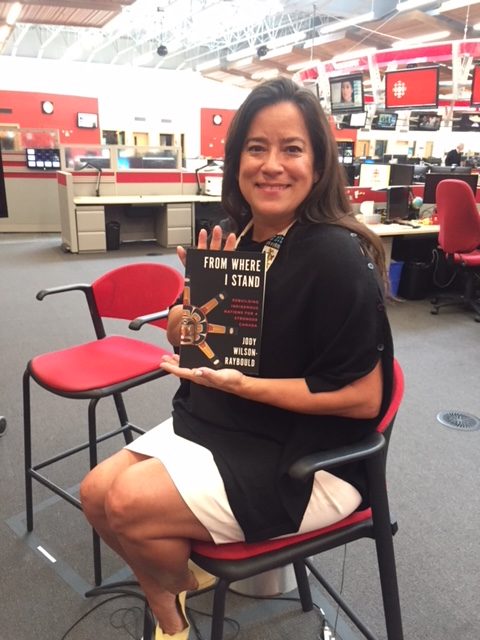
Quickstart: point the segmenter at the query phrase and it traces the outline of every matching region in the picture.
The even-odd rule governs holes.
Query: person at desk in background
[[[374,430],[389,404],[392,389],[393,347],[384,299],[385,264],[381,240],[354,217],[346,194],[344,173],[338,161],[338,150],[327,119],[315,95],[283,77],[256,86],[235,114],[226,142],[221,203],[235,226],[235,233],[225,233],[216,225],[209,240],[205,229],[199,233],[198,248],[259,251],[271,250],[274,237],[277,250],[267,274],[259,377],[250,377],[233,369],[181,368],[177,355],[166,358],[160,366],[180,379],[180,387],[173,398],[173,416],[94,468],[81,483],[81,497],[84,513],[100,535],[134,570],[158,622],[157,638],[188,637],[188,623],[184,614],[184,591],[197,589],[197,580],[188,563],[191,539],[222,543],[259,540],[312,530],[336,522],[365,504],[362,476],[355,464],[317,473],[311,484],[294,481],[287,472],[292,463],[305,454],[355,442]],[[183,308],[179,303],[170,309],[167,336],[176,348],[180,342]],[[179,259],[185,261],[185,249],[178,247]]]
[[[464,147],[464,143],[459,143],[455,149],[450,150],[447,154],[445,158],[445,166],[451,166],[453,165],[460,166],[462,159],[462,154]]]

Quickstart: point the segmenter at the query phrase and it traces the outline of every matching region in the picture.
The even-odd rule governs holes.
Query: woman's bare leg
[[[87,518],[105,542],[127,562],[136,576],[163,631],[170,634],[180,631],[185,625],[175,604],[175,595],[181,591],[195,589],[198,585],[187,564],[190,553],[190,539],[211,540],[210,535],[185,504],[162,464],[157,460],[124,450],[101,463],[86,477],[81,488],[82,504]]]

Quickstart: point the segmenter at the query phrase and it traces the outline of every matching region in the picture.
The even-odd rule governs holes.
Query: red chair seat
[[[64,393],[78,393],[112,386],[158,370],[162,356],[170,352],[160,347],[134,339],[120,336],[109,336],[100,340],[45,354],[33,358],[30,364],[31,374],[43,385]]]
[[[205,542],[197,541],[192,544],[192,551],[206,557],[211,558],[225,560],[240,560],[257,556],[283,548],[289,547],[308,540],[320,537],[326,534],[367,520],[371,518],[371,509],[369,508],[362,511],[357,511],[340,521],[329,526],[306,533],[268,540],[255,543],[246,543],[242,542],[217,545],[212,542]]]

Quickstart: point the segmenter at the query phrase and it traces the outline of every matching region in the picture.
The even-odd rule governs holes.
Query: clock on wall
[[[44,101],[42,101],[41,106],[42,112],[49,115],[53,113],[54,109],[54,106],[52,102],[48,100]]]
[[[214,114],[212,119],[214,125],[221,125],[223,121],[223,117],[219,114]]]

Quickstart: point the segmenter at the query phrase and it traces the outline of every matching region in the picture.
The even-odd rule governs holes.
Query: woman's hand
[[[199,233],[197,249],[203,249],[232,251],[235,249],[236,241],[236,237],[234,233],[229,233],[226,239],[223,247],[222,248],[223,238],[223,232],[220,225],[215,225],[212,231],[210,246],[208,246],[208,233],[206,229],[201,229]],[[186,249],[181,246],[177,246],[177,254],[184,267],[186,260]]]
[[[239,394],[245,377],[241,372],[233,369],[226,369],[214,370],[207,367],[203,367],[192,369],[179,366],[179,355],[173,355],[171,356],[163,356],[160,366],[163,370],[178,377],[206,387],[213,388],[226,392]]]

